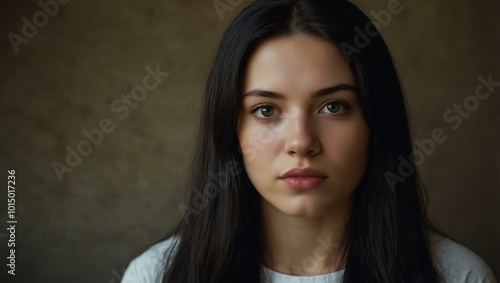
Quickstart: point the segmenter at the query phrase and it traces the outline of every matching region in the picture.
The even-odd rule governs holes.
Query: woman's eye
[[[275,112],[275,108],[274,107],[265,105],[266,106],[261,106],[254,109],[253,111],[257,117],[257,118],[261,119],[265,119],[269,118],[273,116]]]
[[[343,103],[336,101],[332,102],[327,103],[324,107],[323,107],[321,112],[323,113],[332,114],[341,114],[345,112],[349,109],[349,107]]]

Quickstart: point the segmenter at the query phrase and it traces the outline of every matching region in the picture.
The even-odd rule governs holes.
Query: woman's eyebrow
[[[339,84],[321,89],[315,91],[311,94],[311,98],[315,98],[331,94],[343,90],[351,90],[357,92],[357,88],[351,85],[347,84]],[[264,90],[260,89],[254,89],[244,93],[242,97],[243,99],[247,96],[252,96],[272,98],[286,100],[283,94],[277,92]]]

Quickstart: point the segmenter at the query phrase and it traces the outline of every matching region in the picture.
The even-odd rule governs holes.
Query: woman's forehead
[[[256,88],[267,89],[271,89],[276,91],[293,89],[311,92],[312,88],[317,89],[331,85],[342,84],[347,84],[355,86],[355,78],[345,58],[340,50],[337,46],[325,39],[315,36],[302,33],[297,35],[275,39],[271,39],[264,42],[254,51],[248,62],[245,73],[243,93]]]

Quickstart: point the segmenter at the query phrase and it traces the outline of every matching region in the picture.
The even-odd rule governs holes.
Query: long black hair
[[[223,35],[208,78],[202,104],[201,122],[192,162],[188,187],[191,191],[187,204],[181,204],[182,220],[173,233],[178,241],[174,248],[167,251],[163,283],[261,282],[262,240],[259,200],[260,196],[250,181],[243,167],[242,155],[236,132],[238,117],[242,104],[241,94],[247,61],[258,45],[267,40],[302,33],[314,35],[330,41],[342,50],[357,80],[362,112],[370,130],[368,165],[362,180],[354,192],[354,202],[347,232],[348,238],[344,282],[439,282],[440,277],[433,263],[428,240],[429,223],[426,215],[425,194],[414,167],[408,172],[408,164],[412,165],[412,146],[404,95],[388,49],[374,24],[353,4],[345,0],[259,0],[252,3],[240,13]],[[401,163],[406,161],[406,172],[401,172]]]

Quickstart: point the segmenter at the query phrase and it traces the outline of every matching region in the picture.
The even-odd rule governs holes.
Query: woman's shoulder
[[[175,247],[178,240],[177,235],[164,240],[163,240],[153,245],[132,260],[127,267],[124,274],[121,283],[139,283],[143,282],[146,283],[161,282],[165,266],[165,255],[167,251]]]
[[[470,250],[463,246],[447,238],[436,236],[431,236],[431,249],[436,263],[444,278],[444,282],[473,283],[496,283],[493,273],[483,260]],[[144,282],[151,283],[161,282],[166,264],[165,259],[165,255],[169,249],[174,249],[179,238],[174,236],[154,244],[130,262],[122,278],[122,283],[139,283]]]
[[[431,249],[433,253],[435,261],[444,278],[444,282],[452,282],[467,283],[471,282],[488,283],[496,283],[493,273],[483,260],[472,251],[448,238],[437,236],[431,236]]]

